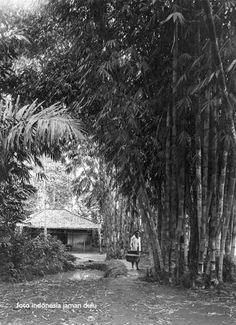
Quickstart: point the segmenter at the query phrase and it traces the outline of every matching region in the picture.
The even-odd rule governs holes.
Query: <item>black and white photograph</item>
[[[0,0],[0,325],[236,325],[236,0]]]

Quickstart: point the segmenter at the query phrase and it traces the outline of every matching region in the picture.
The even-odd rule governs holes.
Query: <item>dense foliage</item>
[[[18,269],[28,267],[31,262],[25,260],[27,254],[23,250],[27,248],[26,243],[23,239],[15,237],[15,229],[17,222],[22,221],[27,215],[27,207],[25,203],[28,197],[37,191],[30,183],[30,173],[32,169],[32,163],[42,167],[40,159],[43,153],[55,160],[59,159],[65,146],[82,138],[80,123],[70,116],[64,106],[60,102],[46,107],[35,98],[31,101],[21,100],[14,91],[15,87],[19,85],[18,72],[24,61],[21,56],[30,44],[30,40],[26,37],[24,28],[21,24],[21,13],[10,9],[6,10],[1,4],[0,9],[1,24],[0,29],[0,141],[0,150],[1,154],[0,161],[0,250],[3,273],[0,275],[9,276],[13,273],[17,273],[14,277],[26,276],[28,271]],[[47,268],[52,269],[52,264],[48,265],[49,260],[36,259],[37,256],[33,256],[34,252],[29,252],[29,258],[38,261],[39,265],[34,266],[35,271],[29,270],[29,274],[39,271],[44,273]],[[61,269],[63,264],[63,254],[58,247],[54,252],[59,254],[57,260],[52,259],[50,263],[55,263],[56,269]],[[53,247],[48,249],[53,253]],[[49,244],[45,241],[44,245]]]
[[[76,259],[65,251],[65,247],[61,242],[55,238],[48,235],[46,241],[43,234],[35,238],[31,238],[24,234],[14,234],[9,239],[7,243],[0,242],[1,247],[0,254],[1,259],[0,276],[1,280],[14,281],[31,280],[37,277],[45,275],[74,269],[73,261]]]
[[[60,101],[68,106],[73,115],[82,119],[86,130],[99,147],[99,155],[106,167],[106,175],[112,178],[110,185],[125,204],[122,213],[111,214],[111,228],[108,233],[115,233],[118,227],[123,227],[123,220],[128,214],[140,216],[153,253],[154,271],[167,275],[169,281],[179,281],[182,275],[190,274],[200,282],[205,276],[209,276],[213,284],[223,280],[223,260],[225,255],[232,259],[235,253],[236,234],[235,175],[236,134],[234,125],[235,105],[235,50],[236,5],[234,1],[212,0],[171,0],[138,1],[128,0],[85,0],[81,1],[51,0],[41,11],[25,17],[21,21],[32,43],[20,53],[30,65],[22,65],[16,74],[19,81],[12,89],[13,94],[21,93],[22,102],[28,102],[37,97],[49,104]],[[77,190],[86,189],[89,183],[86,175],[76,183]],[[115,245],[123,238],[118,236]],[[219,267],[215,269],[218,255]],[[115,251],[111,243],[109,249]]]

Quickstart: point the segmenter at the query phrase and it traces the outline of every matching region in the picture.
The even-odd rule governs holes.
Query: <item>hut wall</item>
[[[75,249],[83,250],[86,245],[86,247],[91,244],[91,232],[87,231],[74,231],[72,232],[68,232],[68,239],[67,243],[68,245],[72,245],[72,248]]]

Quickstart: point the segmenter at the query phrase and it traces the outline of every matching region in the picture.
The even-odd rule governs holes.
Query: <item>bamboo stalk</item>
[[[176,90],[176,86],[178,78],[178,64],[179,42],[179,30],[178,21],[177,19],[174,26],[173,45],[172,72],[172,101],[171,128],[172,132],[171,139],[171,147],[172,145],[171,156],[172,167],[171,176],[171,211],[170,234],[171,241],[170,254],[170,273],[171,281],[174,280],[176,267],[176,263],[177,259],[176,252],[177,241],[176,234],[177,218],[178,210],[177,197],[178,193],[177,188],[178,190],[177,181],[177,148],[176,144],[177,136],[177,127]],[[177,11],[176,5],[174,10]]]
[[[216,274],[216,239],[217,217],[217,196],[216,192],[217,186],[217,163],[218,159],[217,154],[217,134],[216,123],[217,119],[216,114],[216,108],[213,106],[211,106],[211,180],[210,187],[212,191],[212,197],[211,216],[209,228],[210,228],[209,241],[210,250],[211,254],[210,259],[210,267],[211,281],[214,283],[216,280],[217,275]]]
[[[234,202],[233,217],[233,224],[232,235],[231,250],[230,254],[231,258],[232,261],[235,257],[236,249],[235,251],[236,245],[236,201],[234,198]]]
[[[209,38],[210,38],[215,59],[215,65],[220,71],[219,78],[219,82],[227,105],[222,105],[226,118],[227,121],[225,130],[228,134],[229,130],[233,141],[233,150],[236,151],[236,132],[233,117],[233,108],[230,99],[227,87],[225,74],[220,53],[219,47],[216,34],[216,30],[214,21],[213,17],[212,8],[211,4],[209,0],[202,0],[202,6],[205,12],[207,19],[207,24],[209,32]]]
[[[225,207],[223,224],[221,236],[221,242],[219,260],[219,269],[218,273],[219,281],[223,283],[223,260],[224,256],[225,248],[227,233],[229,226],[230,218],[232,210],[235,186],[236,176],[236,169],[235,165],[236,161],[236,156],[234,152],[232,159],[232,162],[230,168],[230,176],[228,189],[227,194],[227,199]]]
[[[171,190],[170,159],[170,110],[168,107],[166,122],[167,129],[166,144],[166,152],[165,173],[165,218],[163,219],[162,228],[163,232],[162,237],[163,244],[162,245],[163,255],[165,268],[165,272],[169,274],[169,245],[170,235],[169,231],[170,225],[171,201],[170,188]]]

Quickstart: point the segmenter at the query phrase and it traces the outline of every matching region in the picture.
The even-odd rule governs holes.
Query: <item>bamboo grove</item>
[[[63,101],[74,115],[82,120],[88,133],[99,146],[100,154],[104,159],[108,173],[112,174],[113,182],[125,205],[120,216],[127,214],[140,216],[152,250],[155,274],[167,275],[169,282],[178,281],[186,274],[192,274],[200,281],[208,277],[213,284],[223,280],[223,260],[234,260],[236,240],[236,201],[235,197],[236,157],[235,108],[236,72],[236,6],[235,1],[209,0],[158,0],[148,1],[118,0],[68,1],[52,0],[34,20],[44,28],[42,21],[47,21],[44,38],[51,37],[47,49],[37,38],[32,45],[33,50],[43,47],[45,61],[39,74],[35,73],[35,82],[32,82],[32,72],[28,73],[31,77],[31,95],[51,104],[56,101]],[[17,86],[14,91],[24,97],[29,97],[22,86]],[[22,85],[27,85],[27,71],[18,76]],[[33,51],[29,48],[27,54],[32,56]],[[35,33],[34,28],[29,33]]]

